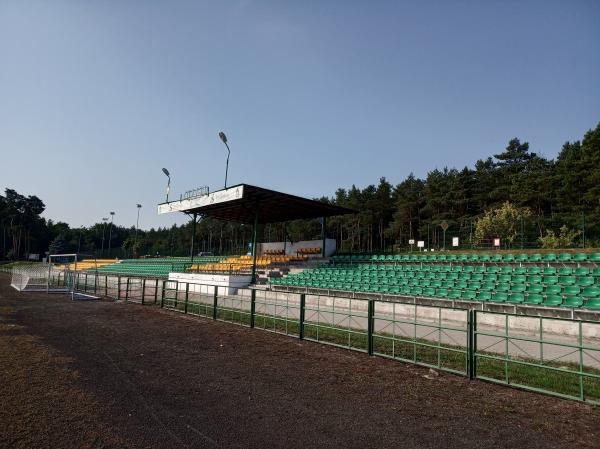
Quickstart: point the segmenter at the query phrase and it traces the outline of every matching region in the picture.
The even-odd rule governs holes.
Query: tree
[[[511,245],[516,237],[518,227],[520,222],[531,215],[530,209],[524,208],[518,208],[511,203],[506,201],[502,206],[496,209],[491,209],[485,212],[484,215],[477,220],[475,226],[475,236],[477,241],[481,242],[486,239],[493,238],[499,238]]]
[[[59,234],[56,238],[54,238],[49,247],[49,254],[61,254],[65,252],[66,244],[65,238],[63,234]]]

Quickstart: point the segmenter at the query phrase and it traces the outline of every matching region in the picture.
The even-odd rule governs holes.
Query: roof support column
[[[190,259],[190,261],[193,266],[194,258],[194,253],[195,241],[196,231],[197,213],[194,213],[193,216],[192,238],[191,240]]]
[[[322,258],[326,257],[326,217],[322,217],[322,222],[321,220],[322,226],[321,234],[322,240]]]
[[[256,283],[256,272],[257,250],[257,236],[258,232],[259,212],[258,205],[256,205],[255,212],[253,231],[252,248],[253,261],[252,268],[251,283],[254,284]]]

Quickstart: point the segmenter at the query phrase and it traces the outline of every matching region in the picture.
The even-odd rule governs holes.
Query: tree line
[[[425,241],[427,247],[439,249],[450,246],[450,237],[458,237],[461,247],[490,247],[493,239],[500,237],[504,247],[596,246],[600,245],[600,123],[596,128],[587,132],[581,141],[566,142],[554,160],[530,151],[528,143],[515,138],[510,140],[505,149],[475,162],[474,167],[433,169],[423,179],[412,174],[395,186],[383,177],[378,183],[361,188],[354,186],[338,189],[332,198],[324,197],[319,200],[357,210],[357,214],[328,218],[326,232],[328,237],[335,238],[339,249],[345,252],[382,252],[407,250],[411,241]],[[42,255],[50,249],[54,252],[78,252],[104,257],[129,257],[143,255],[181,256],[190,254],[192,223],[169,227],[136,231],[135,227],[124,227],[104,222],[81,228],[72,228],[66,223],[43,219],[41,215],[45,209],[43,201],[36,196],[26,196],[8,188],[0,197],[1,259],[21,259],[32,253]],[[238,254],[246,252],[252,233],[251,226],[205,218],[197,224],[195,251],[209,251],[215,254]],[[258,230],[262,240],[270,241],[319,239],[321,234],[320,220],[300,220],[281,224],[269,224]]]

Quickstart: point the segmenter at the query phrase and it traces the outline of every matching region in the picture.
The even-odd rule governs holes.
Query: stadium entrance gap
[[[231,221],[253,225],[252,250],[253,260],[251,282],[256,282],[257,236],[258,226],[262,224],[277,223],[300,219],[322,218],[322,256],[325,257],[325,230],[327,217],[357,213],[354,210],[288,194],[246,184],[237,185],[194,198],[162,203],[158,205],[158,213],[162,214],[174,212],[181,212],[193,216],[194,222],[194,235],[197,216],[210,217],[226,221]],[[192,238],[192,258],[194,244]]]

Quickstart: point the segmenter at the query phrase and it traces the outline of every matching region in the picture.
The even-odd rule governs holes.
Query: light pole
[[[83,229],[85,227],[81,226],[80,225],[80,230],[78,242],[78,248],[77,252],[79,255],[81,246],[81,241]]]
[[[220,131],[218,135],[225,145],[227,147],[228,153],[226,164],[225,179],[225,186],[223,187],[227,188],[227,184],[228,166],[230,154],[230,150],[227,142],[227,138],[224,132]]]
[[[168,182],[166,190],[166,202],[168,202],[168,200],[170,189],[170,175],[169,171],[165,168],[162,168],[162,172],[168,177]]]
[[[137,204],[137,215],[136,228],[134,244],[134,248],[135,248],[137,244],[137,240],[139,224],[139,218],[140,210],[142,207],[142,205],[141,204]]]
[[[109,235],[108,252],[108,256],[110,259],[111,255],[111,246],[112,232],[112,228],[115,212],[113,211],[110,212],[111,217],[111,221],[109,227]]]
[[[108,218],[102,218],[103,223],[102,232],[102,244],[101,255],[103,258],[104,254],[104,250],[105,234],[106,223],[108,220]]]

